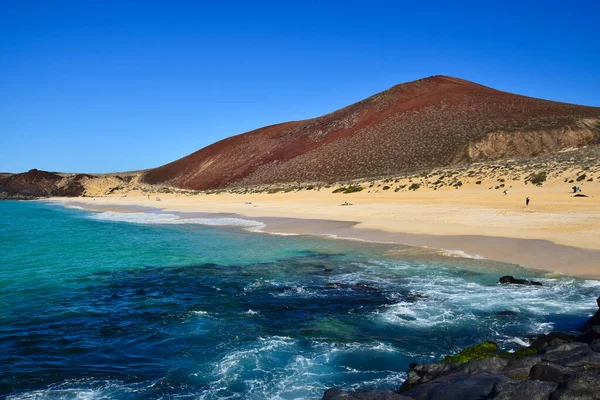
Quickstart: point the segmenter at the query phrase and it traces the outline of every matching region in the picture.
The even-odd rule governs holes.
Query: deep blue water
[[[594,311],[600,282],[569,278],[553,278],[515,266],[480,260],[445,258],[422,252],[407,251],[404,247],[301,236],[278,236],[248,232],[240,228],[207,226],[200,224],[253,224],[229,218],[181,221],[176,215],[145,214],[91,213],[38,202],[0,202],[0,396],[12,399],[211,399],[232,398],[266,399],[319,398],[327,387],[336,386],[348,389],[369,386],[392,388],[400,386],[410,362],[433,361],[464,346],[488,339],[512,349],[534,332],[574,329]],[[500,286],[495,282],[504,274],[534,277],[544,283],[543,287]]]

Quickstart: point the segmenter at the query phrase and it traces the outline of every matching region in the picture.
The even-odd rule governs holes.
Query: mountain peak
[[[333,182],[359,178],[397,174],[411,170],[426,169],[466,162],[530,156],[558,151],[569,147],[600,143],[600,109],[532,98],[500,91],[469,81],[449,76],[437,75],[398,85],[341,109],[317,118],[274,125],[225,139],[178,160],[145,173],[143,180],[149,183],[166,183],[184,188],[203,189],[295,182]]]

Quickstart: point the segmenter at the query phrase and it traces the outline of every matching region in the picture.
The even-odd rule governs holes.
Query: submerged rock
[[[514,284],[527,285],[542,286],[542,283],[536,281],[532,281],[521,279],[514,278],[513,276],[504,276],[499,279],[499,283],[504,284]]]
[[[347,289],[355,291],[367,292],[374,292],[379,290],[378,288],[362,283],[351,284],[347,284],[336,282],[331,282],[326,284],[326,287],[332,289]]]

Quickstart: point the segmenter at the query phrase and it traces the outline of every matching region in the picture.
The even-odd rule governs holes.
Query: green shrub
[[[480,180],[478,181],[476,181],[475,184],[479,185],[483,182]]]
[[[416,183],[412,183],[409,187],[408,189],[411,190],[415,191],[419,189],[420,188],[420,184]]]
[[[361,186],[350,186],[348,187],[341,187],[337,189],[336,189],[331,193],[342,193],[346,194],[358,192],[359,192],[365,189]]]
[[[387,185],[383,187],[382,190],[389,190],[390,188],[390,186],[387,186]]]
[[[345,194],[359,192],[365,189],[361,186],[351,186],[347,188],[343,193],[347,193]]]
[[[576,179],[577,182],[580,182],[586,179],[586,174],[585,174],[578,176]]]
[[[545,182],[547,178],[547,173],[544,171],[542,171],[537,173],[530,175],[529,180],[532,183],[536,185],[541,186],[543,182]]]

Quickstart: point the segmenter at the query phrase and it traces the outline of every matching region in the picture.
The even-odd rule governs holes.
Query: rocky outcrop
[[[0,180],[0,199],[25,200],[54,196],[69,197],[76,197],[84,195],[86,189],[82,183],[85,179],[93,178],[96,176],[85,174],[81,174],[69,175],[33,169],[24,173],[9,175]]]
[[[578,334],[553,333],[538,336],[527,349],[513,353],[491,352],[494,348],[487,343],[461,351],[463,355],[482,357],[482,351],[489,353],[487,358],[475,359],[465,362],[445,362],[429,364],[412,364],[406,380],[400,389],[394,392],[377,390],[356,392],[344,392],[338,389],[329,389],[323,398],[328,400],[349,399],[371,400],[380,399],[408,399],[419,400],[452,399],[472,400],[489,399],[501,400],[516,399],[539,400],[565,400],[570,399],[587,400],[600,399],[600,310],[582,326],[582,333]],[[453,355],[450,360],[461,358]],[[600,308],[600,297],[597,302]]]
[[[514,278],[513,276],[504,276],[499,279],[499,283],[504,284],[512,284],[529,285],[542,286],[542,283],[536,281],[532,281],[521,279]]]
[[[57,173],[37,170],[33,169],[25,173],[15,174],[9,177],[5,181],[1,183],[0,190],[0,198],[30,199],[34,198],[51,196],[53,191],[57,189],[59,183],[63,177]]]

